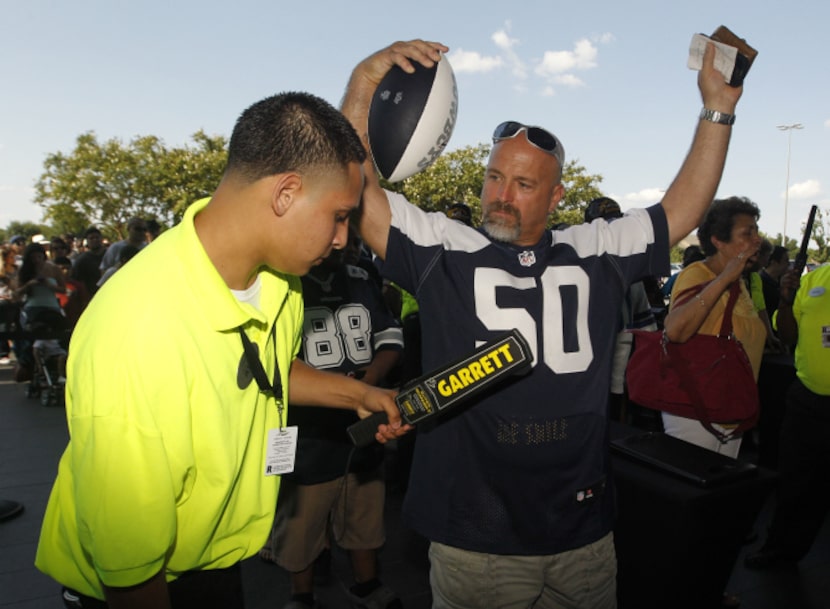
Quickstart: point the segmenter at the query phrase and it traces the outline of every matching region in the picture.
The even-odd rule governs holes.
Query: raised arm
[[[371,55],[359,63],[353,71],[341,104],[341,111],[350,121],[360,136],[369,155],[365,165],[365,183],[359,227],[362,238],[380,258],[385,259],[387,241],[391,219],[391,214],[386,196],[380,186],[372,159],[368,141],[368,115],[372,97],[378,84],[390,69],[396,65],[408,73],[412,73],[414,68],[410,60],[418,62],[427,67],[432,67],[449,48],[439,43],[420,40],[413,40],[406,42],[397,42]]]
[[[714,199],[723,172],[732,126],[700,119],[690,150],[676,177],[666,193],[662,202],[668,221],[670,242],[673,246],[698,226],[706,210]],[[743,87],[731,87],[724,80],[723,76],[714,67],[714,46],[709,42],[704,56],[703,67],[698,76],[698,84],[705,109],[733,115]]]

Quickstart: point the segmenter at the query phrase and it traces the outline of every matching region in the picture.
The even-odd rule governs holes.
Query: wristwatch
[[[733,125],[735,121],[736,117],[735,115],[709,109],[704,107],[701,111],[699,118],[703,120],[725,125]]]

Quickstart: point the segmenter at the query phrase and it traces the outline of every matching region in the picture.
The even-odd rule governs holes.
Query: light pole
[[[792,123],[794,124],[782,125],[777,125],[778,129],[787,132],[788,143],[787,150],[787,166],[786,177],[785,200],[784,220],[783,224],[782,243],[781,245],[786,246],[786,239],[788,203],[789,182],[790,172],[791,139],[792,130],[797,129],[803,129],[803,125],[800,123]]]

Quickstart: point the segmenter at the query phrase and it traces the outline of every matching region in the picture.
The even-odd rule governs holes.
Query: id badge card
[[[298,435],[298,426],[288,426],[281,429],[270,429],[268,436],[268,443],[266,455],[265,470],[265,476],[279,475],[291,473],[294,469]]]

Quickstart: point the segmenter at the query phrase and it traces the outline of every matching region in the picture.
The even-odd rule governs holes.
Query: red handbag
[[[696,334],[684,343],[669,342],[664,331],[630,330],[634,335],[634,349],[626,370],[629,400],[641,406],[700,421],[706,429],[724,443],[735,434],[751,428],[757,423],[759,411],[759,398],[758,389],[747,354],[732,332],[732,313],[740,291],[737,280],[732,286],[721,328],[717,336]],[[706,283],[684,290],[675,301],[680,305],[692,298],[704,288]],[[712,423],[738,425],[726,435],[713,427]]]

